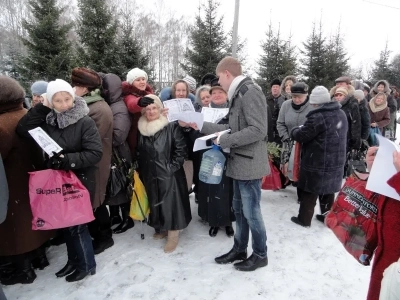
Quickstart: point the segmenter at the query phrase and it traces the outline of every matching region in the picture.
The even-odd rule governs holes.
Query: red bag
[[[378,241],[377,232],[377,224],[378,212],[385,198],[385,196],[366,190],[366,185],[367,181],[358,178],[352,175],[346,181],[338,195],[331,209],[326,216],[325,223],[334,233],[349,253],[360,263],[364,265],[369,265],[375,249],[376,249]]]
[[[93,211],[88,190],[82,184],[75,174],[71,171],[55,170],[49,169],[30,173],[29,186],[30,203],[33,217],[32,226],[32,230],[46,230],[62,228],[88,223],[94,220]]]
[[[278,190],[282,188],[282,185],[280,177],[280,173],[276,166],[269,159],[270,170],[270,174],[265,176],[262,178],[262,182],[261,189],[266,190]]]
[[[294,142],[289,160],[288,165],[288,177],[291,181],[296,182],[299,180],[300,167],[301,159],[301,144],[297,142]]]

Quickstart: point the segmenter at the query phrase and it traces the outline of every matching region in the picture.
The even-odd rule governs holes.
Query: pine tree
[[[333,85],[336,78],[346,75],[350,68],[348,63],[349,59],[347,53],[345,49],[342,35],[340,31],[340,25],[337,32],[334,36],[332,36],[326,47],[327,51],[326,52],[326,61],[327,81],[331,84],[328,88]]]
[[[59,19],[64,9],[57,7],[56,0],[30,0],[28,4],[32,14],[32,21],[23,21],[23,28],[28,32],[28,39],[22,39],[23,43],[26,47],[27,55],[19,57],[17,69],[21,76],[20,80],[26,84],[38,79],[50,81],[58,78],[65,79],[69,78],[70,70],[71,45],[68,39],[68,33],[71,27],[71,24],[63,25],[59,25]]]
[[[226,35],[223,28],[223,17],[217,18],[217,10],[219,6],[219,3],[213,0],[208,0],[206,5],[202,6],[205,16],[203,19],[200,13],[196,16],[196,24],[191,28],[190,41],[190,46],[186,52],[185,57],[188,62],[181,65],[185,71],[199,82],[206,73],[215,73],[216,66],[225,55],[226,48]]]
[[[374,62],[375,65],[372,71],[373,82],[374,81],[376,81],[384,79],[389,80],[391,79],[392,75],[389,65],[389,59],[391,51],[388,48],[388,40],[385,45],[385,46],[384,50],[380,52],[380,56],[379,59]]]
[[[259,67],[258,74],[260,78],[258,82],[265,92],[269,85],[269,84],[273,79],[278,78],[282,79],[288,75],[296,75],[296,64],[295,47],[290,44],[291,36],[287,41],[281,38],[280,29],[276,32],[274,31],[271,23],[270,23],[265,39],[261,45],[263,53],[258,61]]]
[[[123,80],[126,76],[127,72],[133,68],[137,67],[146,71],[151,79],[152,70],[149,66],[150,55],[146,53],[141,42],[137,37],[133,35],[134,27],[130,19],[130,14],[123,14],[121,11],[122,15],[121,30],[122,33],[120,37],[118,42],[119,46],[120,69],[116,74],[122,78]]]
[[[389,66],[390,71],[391,75],[391,79],[389,79],[390,83],[400,88],[400,53],[396,55],[395,55],[392,60]],[[400,109],[399,107],[398,109]]]
[[[327,67],[327,58],[326,54],[327,50],[325,37],[323,37],[322,27],[322,23],[320,22],[319,28],[316,28],[315,23],[313,23],[312,33],[308,38],[306,42],[303,42],[304,50],[300,50],[304,57],[300,60],[302,64],[301,72],[304,80],[309,86],[311,91],[315,86],[320,85],[327,87],[331,85],[329,78]]]
[[[112,14],[106,3],[106,0],[78,0],[79,14],[77,31],[81,44],[78,48],[78,58],[81,66],[90,68],[97,72],[112,73],[121,73],[121,68],[117,38],[118,22],[114,19]]]

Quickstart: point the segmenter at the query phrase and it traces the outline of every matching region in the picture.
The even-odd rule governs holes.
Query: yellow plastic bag
[[[134,170],[134,186],[132,198],[130,208],[130,214],[129,212],[130,217],[134,220],[142,221],[146,219],[150,212],[149,204],[147,194],[145,190],[145,188],[142,182],[139,177],[138,173]]]

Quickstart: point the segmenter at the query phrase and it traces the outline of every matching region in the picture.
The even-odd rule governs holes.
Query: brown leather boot
[[[168,232],[167,242],[164,249],[165,254],[166,253],[170,253],[173,252],[176,248],[178,244],[179,238],[179,231],[177,230],[171,230],[169,231]]]

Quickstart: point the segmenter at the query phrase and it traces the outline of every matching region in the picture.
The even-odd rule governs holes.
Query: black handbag
[[[128,187],[131,183],[129,177],[130,172],[132,167],[130,163],[126,162],[128,161],[120,155],[118,149],[114,147],[112,151],[112,156],[110,173],[108,181],[107,186],[106,192],[108,197],[114,197],[122,191],[127,191]]]

